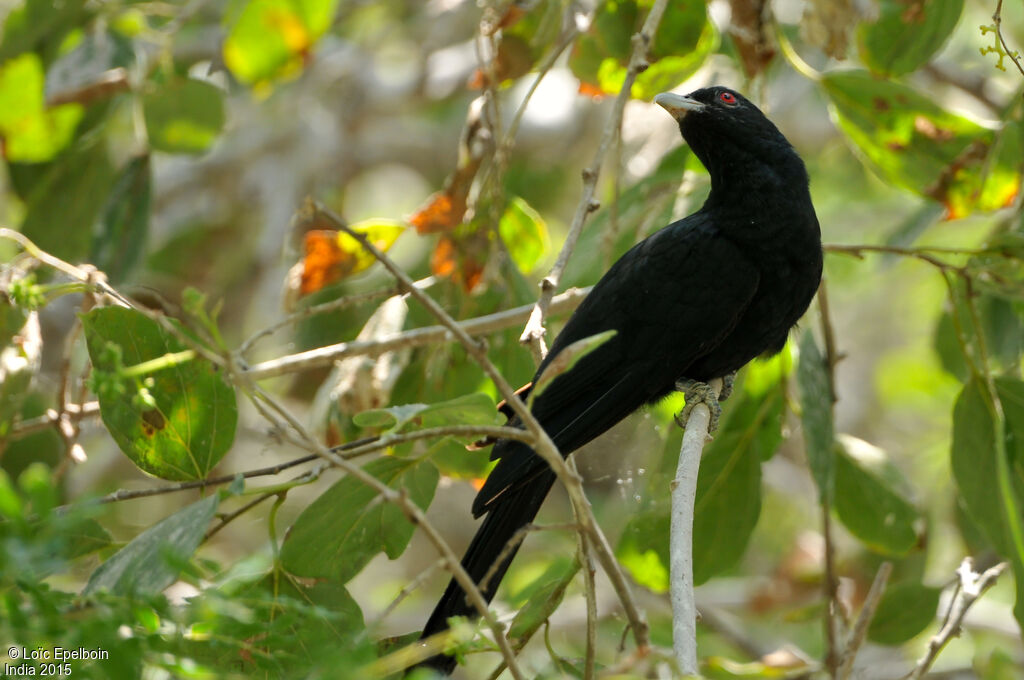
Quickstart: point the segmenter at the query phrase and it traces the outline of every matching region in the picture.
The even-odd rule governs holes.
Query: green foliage
[[[221,90],[206,82],[183,78],[172,78],[168,82],[151,85],[152,89],[142,97],[143,112],[151,147],[156,150],[174,153],[199,153],[207,150],[219,134],[224,124],[225,117]]]
[[[237,418],[237,408],[232,388],[206,360],[181,357],[188,350],[180,340],[137,311],[116,307],[92,310],[82,318],[89,353],[94,365],[93,383],[98,394],[104,423],[123,452],[143,470],[167,480],[203,479],[224,455],[233,441]],[[151,362],[147,370],[135,370],[145,362]]]
[[[800,344],[800,358],[797,373],[803,412],[802,418],[808,463],[818,489],[819,501],[827,507],[835,497],[836,462],[834,448],[834,428],[832,410],[832,391],[830,369],[825,358],[818,348],[813,336],[809,331],[805,331]]]
[[[868,631],[869,639],[880,644],[895,645],[900,644],[916,636],[935,620],[941,589],[927,586],[917,583],[902,583],[889,585],[877,608]]]
[[[907,553],[918,541],[915,525],[920,519],[918,512],[884,479],[863,466],[846,451],[840,450],[835,452],[835,509],[840,521],[864,544],[881,553],[899,555]]]
[[[229,0],[221,3],[19,0],[7,7],[0,39],[0,227],[14,227],[35,246],[0,239],[0,638],[29,649],[103,649],[109,658],[71,664],[74,678],[195,677],[385,677],[418,650],[415,633],[379,641],[399,621],[418,621],[437,593],[432,580],[403,591],[437,555],[412,555],[416,527],[396,501],[416,505],[447,538],[468,521],[469,489],[493,464],[472,433],[393,442],[420,429],[501,424],[496,388],[466,350],[452,341],[350,358],[331,371],[348,382],[324,385],[328,365],[254,384],[249,366],[355,338],[386,297],[406,294],[361,246],[329,224],[287,219],[307,192],[363,231],[456,319],[483,317],[533,303],[576,207],[579,172],[592,158],[616,96],[654,0],[600,0],[590,18],[562,0],[506,3],[340,2],[336,0]],[[1008,560],[1012,569],[984,599],[997,616],[1011,608],[1024,625],[1024,220],[1020,196],[1024,161],[1024,87],[1016,69],[1020,34],[1011,11],[990,20],[995,3],[880,1],[875,16],[814,15],[829,3],[810,3],[799,28],[734,11],[711,22],[706,1],[669,1],[596,186],[600,208],[589,214],[559,286],[590,286],[634,242],[701,206],[709,176],[687,147],[666,148],[675,126],[642,102],[689,79],[739,87],[768,112],[805,158],[826,243],[871,244],[887,254],[826,252],[835,367],[805,330],[794,377],[792,348],[745,368],[700,466],[693,537],[695,581],[737,580],[730,616],[747,635],[794,645],[809,658],[823,658],[819,503],[836,518],[834,570],[861,594],[882,559],[894,562],[893,576],[868,630],[870,642],[897,647],[892,658],[913,659],[942,618],[940,589],[964,554]],[[621,563],[637,585],[660,594],[669,587],[669,493],[681,434],[671,418],[681,405],[678,394],[646,409],[579,453],[587,493]],[[530,536],[493,606],[517,611],[509,629],[529,675],[583,677],[579,560],[563,535],[556,551]],[[314,392],[346,396],[308,430],[331,446],[383,436],[376,459],[349,459],[391,490],[385,497],[350,473],[313,486],[336,471],[320,460],[291,468]],[[701,624],[702,673],[709,678],[796,677],[808,670],[742,661],[723,635]],[[985,680],[1019,677],[1022,669],[999,625],[975,636],[973,617],[957,645]],[[498,370],[516,387],[531,380],[536,367],[517,323],[478,337]],[[468,203],[445,234],[416,234],[403,219],[448,177]],[[479,624],[462,623],[448,642],[473,678],[491,675],[495,648]],[[277,290],[298,291],[317,263],[301,257],[308,231],[321,232],[332,255],[319,264],[332,285],[299,299],[283,324]],[[633,660],[619,647],[622,627],[599,601],[597,673]],[[670,627],[651,605],[653,660],[667,652]],[[531,399],[603,338],[595,338],[536,382]],[[439,322],[411,299],[402,333]],[[558,56],[520,119],[515,111],[544,62]],[[566,522],[568,512],[555,493],[539,522]],[[514,118],[517,132],[499,158],[493,155]],[[246,488],[218,466],[254,474]],[[549,344],[566,315],[547,317]],[[631,665],[622,677],[642,677],[649,669]],[[138,472],[182,483],[166,488]]]
[[[905,75],[924,65],[949,38],[959,19],[963,9],[963,0],[940,0],[932,2],[910,4],[893,0],[886,0],[881,3],[879,17],[874,23],[862,25],[858,31],[861,57],[873,72],[894,76]]]
[[[346,476],[308,505],[292,526],[281,550],[281,564],[290,573],[298,577],[330,579],[345,584],[363,569],[376,554],[383,552],[393,560],[401,555],[412,536],[414,527],[395,504],[382,502],[375,489],[351,476]],[[424,509],[431,503],[439,478],[437,469],[429,462],[385,456],[366,465],[363,470],[394,490],[407,494],[411,501]]]
[[[204,536],[208,523],[212,519],[220,501],[219,495],[215,493],[208,497],[190,505],[154,525],[137,536],[94,571],[83,591],[84,596],[104,590],[121,595],[158,593],[175,581],[186,560],[193,554]]]

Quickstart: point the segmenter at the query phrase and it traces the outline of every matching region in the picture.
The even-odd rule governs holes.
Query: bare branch
[[[862,645],[875,612],[884,592],[893,568],[892,562],[886,561],[880,566],[853,628],[852,634],[842,655],[838,672],[839,680],[848,680],[853,670],[854,662],[858,651]]]
[[[696,636],[697,612],[694,599],[693,566],[693,525],[699,464],[711,421],[711,414],[707,404],[700,402],[693,407],[686,422],[675,477],[671,483],[670,576],[670,597],[672,608],[673,649],[679,672],[685,675],[696,675],[698,671]],[[720,395],[723,384],[722,379],[713,379],[709,384],[716,398]]]
[[[543,341],[546,320],[554,293],[558,288],[566,266],[578,240],[587,217],[600,206],[595,198],[597,182],[604,160],[621,124],[625,106],[631,95],[632,86],[638,74],[648,67],[647,53],[667,5],[667,0],[657,0],[652,7],[640,31],[632,39],[633,48],[622,87],[614,102],[612,111],[604,128],[598,148],[591,163],[583,172],[583,191],[561,250],[552,268],[540,283],[541,292],[519,341],[529,346],[536,357],[542,357],[546,352]]]
[[[92,401],[81,404],[66,404],[63,414],[54,409],[48,409],[44,414],[37,417],[21,421],[15,424],[8,435],[9,439],[17,439],[58,425],[62,417],[77,421],[98,415],[100,411],[98,401]]]
[[[974,571],[972,557],[965,557],[957,571],[959,582],[955,596],[951,599],[944,624],[930,641],[926,653],[917,663],[914,669],[905,677],[909,680],[918,680],[924,676],[944,647],[952,637],[958,636],[965,616],[972,605],[989,589],[1008,566],[1006,562],[1000,563],[980,574]]]
[[[245,371],[249,378],[259,380],[295,372],[328,366],[339,360],[352,356],[375,356],[399,349],[424,346],[437,343],[457,341],[455,335],[444,324],[415,329],[369,341],[352,341],[335,344],[270,360],[253,365]],[[464,321],[457,324],[467,335],[474,336],[490,333],[519,325],[528,317],[534,305],[526,305]],[[589,292],[590,288],[579,289],[573,288],[552,299],[551,311],[555,314],[574,310]]]

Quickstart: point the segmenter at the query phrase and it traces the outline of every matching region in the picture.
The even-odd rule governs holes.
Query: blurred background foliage
[[[532,304],[580,202],[580,173],[593,159],[652,0],[524,0],[515,2],[310,0],[0,1],[0,221],[36,245],[0,238],[0,541],[0,640],[27,647],[107,649],[106,661],[71,661],[74,677],[386,677],[407,634],[419,628],[445,580],[432,545],[370,487],[311,460],[272,479],[232,477],[299,459],[243,368],[327,444],[456,424],[494,425],[497,391],[460,345],[439,341],[302,369],[276,368],[284,356],[338,342],[374,340],[438,322],[426,309],[402,299],[386,272],[331,220],[338,215],[389,254],[458,320]],[[937,660],[935,677],[1000,679],[1024,676],[1024,384],[1021,379],[1024,226],[1019,195],[1024,151],[1021,5],[990,0],[691,0],[670,2],[605,158],[592,212],[561,284],[587,287],[632,243],[702,204],[709,180],[652,96],[721,83],[745,92],[770,115],[807,161],[826,248],[827,311],[815,305],[784,354],[746,368],[701,465],[694,542],[702,671],[709,677],[803,677],[828,671],[826,553],[833,552],[841,629],[859,610],[881,561],[895,567],[856,665],[861,677],[900,678],[923,654],[954,594],[955,568],[969,554],[980,569],[1005,560],[1010,567]],[[668,490],[680,444],[674,397],[625,421],[577,456],[595,511],[630,576],[662,651],[671,645],[667,589]],[[515,643],[525,645],[522,666],[537,677],[581,677],[586,613],[572,532],[532,533],[494,603],[501,614],[525,607],[511,625]],[[425,510],[457,550],[469,540],[473,483],[487,473],[486,453],[465,450],[472,437],[449,435],[399,444],[360,466]],[[513,385],[530,380],[535,362],[518,340],[526,316],[485,333],[489,356]],[[611,590],[598,578],[598,667],[629,660],[619,646],[625,624]],[[467,677],[490,677],[499,658],[471,626],[456,629]],[[540,520],[564,523],[569,506],[556,491]],[[132,309],[109,305],[100,278],[131,300]],[[659,651],[619,670],[638,674],[665,658]],[[178,493],[149,495],[156,477],[180,483]],[[299,210],[309,195],[333,212]],[[566,315],[553,314],[549,339]]]

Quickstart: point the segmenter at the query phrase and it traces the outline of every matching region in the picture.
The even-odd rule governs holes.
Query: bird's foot
[[[685,395],[685,405],[681,412],[675,416],[676,423],[685,429],[693,408],[698,404],[703,403],[708,407],[710,414],[708,429],[709,435],[717,430],[721,411],[719,402],[723,399],[716,395],[714,389],[706,383],[689,379],[681,379],[674,384],[676,389]],[[728,386],[731,392],[731,379]],[[723,392],[728,396],[723,385]]]
[[[718,402],[726,401],[732,395],[737,372],[735,371],[730,373],[722,378],[723,384],[722,388],[717,398]]]

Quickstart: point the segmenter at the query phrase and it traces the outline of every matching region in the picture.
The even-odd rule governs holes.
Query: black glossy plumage
[[[776,353],[783,347],[789,331],[808,307],[820,280],[822,260],[819,228],[808,190],[806,166],[777,128],[748,100],[724,87],[697,90],[686,97],[659,95],[659,102],[677,118],[683,137],[711,174],[711,193],[700,211],[669,225],[633,247],[610,268],[565,325],[537,373],[567,344],[612,328],[618,333],[556,380],[536,401],[532,410],[564,456],[585,444],[637,409],[669,395],[678,379],[708,380],[731,373],[759,355]],[[547,465],[524,444],[502,439],[493,446],[492,459],[500,459],[473,503],[473,516],[487,515],[463,558],[463,565],[477,583],[489,571],[511,536],[534,518],[556,477]],[[424,637],[446,629],[449,616],[477,614],[453,579],[423,630]],[[500,565],[484,591],[489,602],[514,553]],[[445,672],[454,669],[454,659],[439,655],[426,664]]]

